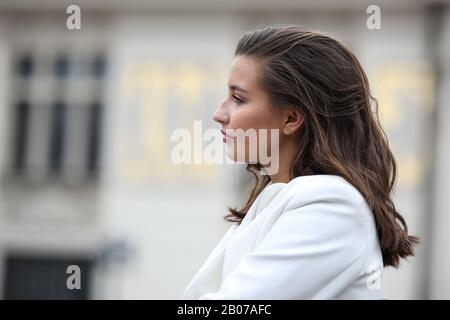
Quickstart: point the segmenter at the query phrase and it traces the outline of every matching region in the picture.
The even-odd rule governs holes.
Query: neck
[[[296,150],[296,145],[292,143],[286,145],[282,148],[280,147],[279,161],[279,165],[276,171],[271,172],[268,170],[269,175],[272,183],[287,183],[293,178],[290,171],[292,162],[295,156]]]
[[[290,175],[289,174],[289,167],[285,168],[282,169],[280,165],[280,170],[275,174],[270,175],[271,182],[274,183],[288,183],[291,179]]]

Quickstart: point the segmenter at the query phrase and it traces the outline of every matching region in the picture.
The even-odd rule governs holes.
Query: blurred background
[[[380,101],[379,114],[398,162],[399,177],[395,193],[395,203],[409,225],[410,231],[423,239],[415,257],[404,261],[399,269],[388,268],[384,270],[383,295],[384,299],[450,299],[450,169],[448,165],[450,129],[450,1],[403,0],[393,1],[271,0],[247,1],[170,0],[144,1],[93,0],[67,1],[33,0],[0,0],[0,297],[4,299],[179,299],[185,287],[230,225],[223,220],[227,206],[242,206],[251,182],[242,165],[218,164],[175,165],[171,160],[171,133],[178,128],[185,128],[194,134],[194,121],[202,121],[203,130],[217,127],[211,115],[225,94],[229,67],[237,40],[245,31],[269,25],[299,24],[332,33],[354,50],[367,72],[374,96]],[[81,29],[68,30],[66,9],[72,3],[81,8]],[[67,290],[68,265],[78,265],[81,271],[81,290]],[[366,10],[373,3],[381,8],[381,29],[370,30],[365,23],[370,15]]]

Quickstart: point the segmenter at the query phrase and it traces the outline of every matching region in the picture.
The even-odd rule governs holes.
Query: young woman
[[[245,34],[238,42],[229,76],[229,93],[214,114],[214,118],[221,126],[227,146],[237,138],[232,132],[265,129],[279,132],[277,150],[271,150],[270,138],[266,147],[272,159],[276,154],[278,163],[276,169],[260,173],[267,165],[249,161],[248,149],[256,144],[246,139],[242,155],[237,154],[236,148],[229,148],[228,156],[234,159],[242,158],[248,161],[247,168],[256,178],[256,183],[242,210],[229,208],[229,213],[225,218],[234,223],[191,281],[183,294],[183,299],[381,299],[382,269],[388,266],[398,267],[400,259],[414,255],[414,247],[419,238],[409,235],[406,223],[395,207],[391,197],[397,174],[396,163],[378,119],[377,110],[372,110],[372,101],[377,108],[376,101],[371,95],[367,78],[355,55],[341,43],[328,35],[297,26],[281,27],[269,27]],[[261,147],[262,138],[258,135],[257,146]]]

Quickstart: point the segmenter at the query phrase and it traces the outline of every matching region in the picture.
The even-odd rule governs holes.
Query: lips
[[[234,138],[231,136],[226,134],[225,130],[222,129],[220,130],[224,137],[225,138]]]
[[[223,136],[223,141],[225,144],[228,139],[233,139],[233,137],[229,135],[226,134],[225,130],[222,129],[220,130]]]

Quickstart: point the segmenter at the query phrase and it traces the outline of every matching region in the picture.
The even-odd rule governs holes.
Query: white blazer
[[[239,226],[235,222],[229,229],[188,285],[183,294],[182,299],[381,299],[381,284],[383,265],[382,255],[373,215],[365,200],[358,190],[341,177],[332,175],[299,176],[288,183],[270,183],[260,194]]]

